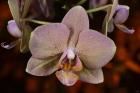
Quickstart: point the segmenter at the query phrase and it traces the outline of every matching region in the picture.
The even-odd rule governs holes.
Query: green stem
[[[112,7],[112,4],[110,4],[100,7],[87,10],[87,13],[91,13],[95,12],[106,9],[107,8]]]
[[[82,0],[78,2],[77,5],[81,5],[85,3],[87,0]]]
[[[51,22],[42,21],[31,19],[24,19],[22,20],[26,21],[38,24],[45,25]]]

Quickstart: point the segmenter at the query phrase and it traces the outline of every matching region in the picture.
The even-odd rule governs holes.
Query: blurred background
[[[0,93],[140,93],[140,0],[120,0],[120,3],[123,4],[130,6],[130,14],[129,18],[125,24],[129,27],[135,29],[135,33],[131,35],[123,32],[117,29],[116,28],[114,32],[109,34],[109,38],[110,36],[115,42],[117,47],[117,51],[114,58],[112,59],[110,63],[103,67],[104,76],[105,80],[103,83],[95,85],[94,84],[90,84],[80,81],[78,81],[75,85],[71,87],[67,87],[61,84],[57,79],[54,74],[46,77],[37,77],[30,75],[29,74],[25,72],[26,65],[31,55],[32,54],[28,53],[23,54],[19,52],[19,48],[18,46],[12,49],[8,50],[4,49],[5,48],[0,47]],[[5,42],[11,42],[17,39],[13,37],[7,32],[7,24],[8,20],[12,19],[12,18],[7,2],[7,0],[0,0],[0,43]],[[65,16],[64,15],[66,11],[64,10],[59,10],[58,6],[59,7],[60,7],[64,4],[62,3],[69,4],[73,4],[74,0],[56,0],[55,4],[54,4],[56,12],[52,14],[54,16],[55,13],[55,19],[51,16],[49,20],[54,21],[58,21],[62,19],[61,16]],[[83,5],[86,9],[87,3]],[[98,22],[96,26],[94,27],[98,29]],[[56,15],[59,11],[60,15]],[[98,21],[99,20],[95,20],[95,22]],[[62,2],[57,2],[60,1]]]

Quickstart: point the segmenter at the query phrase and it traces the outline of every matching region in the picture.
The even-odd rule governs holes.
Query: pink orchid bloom
[[[114,43],[111,39],[104,35],[94,30],[89,29],[89,21],[88,16],[85,10],[85,9],[80,6],[75,6],[66,14],[61,23],[52,23],[45,25],[40,26],[35,29],[31,34],[31,37],[29,43],[29,47],[32,54],[32,56],[29,60],[26,70],[29,73],[36,76],[46,76],[51,74],[55,72],[56,76],[60,81],[63,84],[67,86],[71,86],[75,84],[77,80],[81,80],[89,83],[96,84],[103,82],[104,78],[103,77],[102,67],[108,63],[111,60],[115,53],[116,49],[116,47]]]

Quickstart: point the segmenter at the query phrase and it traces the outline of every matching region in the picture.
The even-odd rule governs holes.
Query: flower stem
[[[77,4],[77,5],[81,5],[85,3],[87,0],[80,0]]]
[[[91,13],[95,12],[106,9],[107,8],[112,7],[112,4],[110,4],[100,7],[87,10],[87,13]]]
[[[26,21],[38,24],[45,25],[49,23],[51,22],[49,22],[43,21],[31,19],[24,19],[22,20]]]

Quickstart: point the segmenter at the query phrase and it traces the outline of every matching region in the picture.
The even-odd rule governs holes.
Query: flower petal
[[[8,21],[8,23],[7,28],[9,33],[13,36],[19,38],[23,35],[22,34],[15,21],[16,20],[12,20]]]
[[[33,75],[38,76],[44,76],[52,74],[54,71],[58,70],[58,66],[57,66],[59,58],[59,57],[56,56],[56,57],[44,59],[39,59],[31,57],[29,61],[28,62],[27,66],[26,71],[27,72]]]
[[[72,71],[76,71],[74,72],[81,71],[83,68],[83,66],[81,61],[77,55],[76,58],[76,64],[72,67]]]
[[[92,70],[84,69],[79,73],[80,80],[84,81],[88,83],[96,84],[101,83],[104,81],[103,73],[101,68]]]
[[[129,7],[124,5],[118,5],[116,11],[116,15],[114,17],[114,23],[119,24],[123,23],[128,19],[129,13]]]
[[[14,48],[19,42],[19,38],[18,40],[16,40],[8,44],[6,42],[2,42],[1,44],[1,48],[2,47],[9,50],[10,49]]]
[[[76,50],[79,56],[79,57],[86,67],[92,69],[103,67],[105,65],[111,60],[115,53],[116,49],[116,47],[114,43],[111,39],[104,35],[98,32],[93,30],[88,30],[90,31],[85,31],[81,32],[80,37],[79,35],[79,40],[76,47]]]
[[[71,86],[75,84],[79,78],[77,75],[70,71],[65,71],[61,70],[56,72],[56,76],[62,84],[63,84],[67,86]]]
[[[29,42],[29,47],[33,56],[33,57],[38,58],[45,58],[50,56],[54,56],[63,52],[67,46],[67,42],[69,37],[69,31],[67,27],[63,24],[59,23],[53,23],[51,24],[45,25],[37,27],[35,30],[35,31],[32,32],[30,41]]]
[[[124,32],[130,34],[132,34],[136,31],[133,29],[129,29],[125,26],[120,24],[115,24],[117,28]]]
[[[89,21],[88,16],[85,10],[85,9],[80,6],[76,6],[71,9],[69,11],[65,16],[62,21],[63,24],[67,25],[67,26],[71,31],[71,36],[69,44],[71,46],[75,46],[76,42],[77,42],[79,33],[83,30],[86,29],[90,28],[89,27]]]

